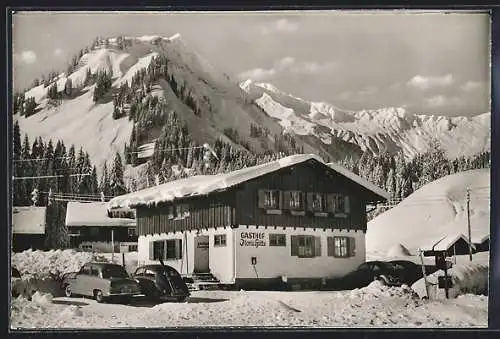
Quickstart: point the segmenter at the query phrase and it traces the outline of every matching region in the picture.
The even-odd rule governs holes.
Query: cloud
[[[16,61],[21,62],[27,64],[32,64],[36,62],[37,58],[37,56],[35,52],[31,50],[26,50],[24,51],[23,51],[19,54],[15,54],[14,56],[16,60]]]
[[[470,92],[481,88],[486,85],[485,84],[484,82],[476,81],[469,81],[467,82],[461,86],[461,90],[462,89],[465,91]]]
[[[454,81],[452,74],[448,74],[443,76],[427,77],[419,75],[415,76],[407,82],[407,85],[418,88],[424,90],[436,87],[444,87],[452,85]]]
[[[374,94],[378,92],[378,88],[374,86],[370,86],[358,92],[358,95],[361,96],[369,96]]]
[[[283,18],[278,20],[269,25],[264,26],[260,29],[262,34],[283,33],[290,33],[296,31],[298,28],[298,24],[290,22],[288,19]]]
[[[430,107],[436,108],[437,107],[451,106],[458,105],[462,104],[462,100],[460,98],[456,97],[447,97],[442,95],[439,95],[428,98],[425,99],[425,103]]]
[[[321,63],[313,62],[297,62],[295,58],[288,56],[275,62],[272,68],[267,69],[261,68],[257,68],[245,71],[239,74],[240,79],[250,79],[258,81],[268,79],[280,74],[285,73],[308,75],[330,72],[336,69],[338,63],[332,62]]]
[[[63,55],[63,50],[59,48],[56,48],[54,51],[54,56],[58,57]]]

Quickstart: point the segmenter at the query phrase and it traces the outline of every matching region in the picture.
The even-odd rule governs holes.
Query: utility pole
[[[468,228],[469,256],[470,261],[472,261],[472,246],[471,233],[470,214],[470,190],[471,189],[467,188],[466,198],[467,210],[467,222]]]

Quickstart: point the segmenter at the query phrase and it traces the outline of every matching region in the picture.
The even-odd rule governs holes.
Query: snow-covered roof
[[[460,233],[456,233],[441,238],[441,239],[437,240],[425,247],[424,246],[424,250],[442,251],[446,251],[450,249],[459,239],[463,239],[467,244],[470,244],[466,236]],[[471,248],[475,249],[475,247],[473,243]]]
[[[280,169],[288,167],[311,160],[315,160],[327,166],[319,156],[312,154],[300,154],[286,157],[270,162],[263,164],[245,168],[227,173],[214,175],[199,175],[170,182],[138,191],[114,198],[109,202],[109,208],[133,207],[155,205],[159,203],[171,201],[175,199],[203,195],[222,190],[232,187],[252,179],[274,172]],[[359,180],[359,177],[340,167],[340,166],[330,167],[354,181],[384,198],[388,197],[387,193],[367,182]]]
[[[472,242],[475,244],[480,244],[490,239],[490,235],[489,233],[481,236],[477,235],[472,237]]]
[[[104,202],[98,202],[84,203],[71,201],[67,203],[66,220],[66,226],[70,227],[81,226],[102,226],[133,227],[137,225],[135,219],[121,218],[110,218],[108,215],[108,203]]]
[[[25,206],[23,207],[13,207],[12,212],[12,230],[14,234],[45,234],[46,216],[46,207]]]

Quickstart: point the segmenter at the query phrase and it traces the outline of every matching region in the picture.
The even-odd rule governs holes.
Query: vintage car
[[[89,296],[95,298],[97,302],[101,303],[110,298],[119,298],[129,302],[132,296],[137,295],[141,293],[139,285],[134,279],[130,278],[125,269],[120,265],[108,263],[87,263],[77,272],[66,274],[63,278],[63,286],[66,296],[70,297],[74,295]]]
[[[349,289],[365,287],[375,280],[379,280],[382,284],[390,286],[399,286],[403,284],[402,277],[402,273],[399,266],[388,262],[378,261],[370,261],[362,264],[355,270],[342,277],[330,280],[328,284],[332,287],[338,289]]]
[[[188,287],[178,272],[173,267],[162,264],[152,264],[138,267],[133,275],[139,284],[143,294],[150,298],[155,299],[175,300],[181,302],[187,299],[190,295]]]

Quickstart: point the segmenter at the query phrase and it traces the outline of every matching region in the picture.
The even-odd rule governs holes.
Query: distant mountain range
[[[355,112],[341,109],[324,102],[310,102],[282,92],[270,84],[256,83],[249,80],[239,84],[188,47],[182,40],[180,34],[167,38],[158,36],[128,37],[113,38],[101,41],[81,56],[70,74],[61,73],[50,81],[25,91],[25,98],[34,97],[37,105],[36,113],[28,117],[15,114],[13,118],[19,122],[22,133],[27,133],[32,138],[40,136],[46,139],[62,139],[66,144],[84,148],[99,168],[117,152],[122,152],[132,133],[133,122],[125,117],[113,120],[113,96],[126,81],[130,85],[134,75],[151,64],[153,58],[160,57],[168,61],[168,71],[151,85],[148,95],[159,97],[187,124],[190,137],[198,143],[212,143],[219,138],[237,147],[246,148],[255,153],[277,150],[276,140],[285,132],[295,137],[294,147],[308,153],[315,153],[331,161],[343,159],[347,155],[358,156],[367,149],[375,154],[385,151],[394,152],[401,150],[409,158],[420,152],[425,151],[432,139],[439,140],[449,157],[473,154],[490,149],[490,112],[470,117],[450,117],[412,114],[403,108],[388,108]],[[112,85],[108,98],[94,103],[93,94],[96,84],[86,84],[85,80],[89,72],[93,74],[102,69],[112,76]],[[48,98],[48,89],[56,83],[58,92],[64,91],[69,78],[74,89],[73,96],[54,101]],[[143,143],[153,142],[161,129],[161,125],[150,129]],[[251,133],[252,125],[268,129],[266,134],[256,136]]]

